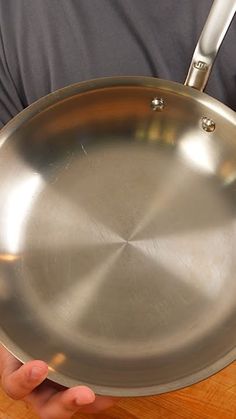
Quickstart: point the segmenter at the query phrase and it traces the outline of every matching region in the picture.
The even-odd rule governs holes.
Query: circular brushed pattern
[[[190,89],[170,83],[159,86],[157,80],[153,86],[123,85],[88,91],[51,103],[46,112],[40,111],[14,131],[9,129],[9,138],[2,143],[0,157],[0,195],[2,204],[0,210],[0,312],[2,341],[21,359],[42,358],[50,364],[50,378],[66,386],[85,382],[101,394],[126,395],[141,395],[157,393],[181,387],[208,376],[234,359],[236,342],[235,265],[235,198],[236,148],[232,135],[235,131],[232,115],[224,106],[217,111],[216,102],[197,92],[190,94]],[[200,128],[199,119],[207,113],[216,123],[216,131],[208,133]],[[153,97],[162,97],[167,105],[161,113],[151,111],[150,102]]]

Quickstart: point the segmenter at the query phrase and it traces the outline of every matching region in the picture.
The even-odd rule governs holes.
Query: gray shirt
[[[97,77],[123,75],[148,75],[180,82],[184,81],[194,48],[201,31],[212,2],[211,0],[0,0],[0,127],[24,108],[39,98],[57,89],[73,83]],[[234,21],[222,46],[206,91],[236,110],[236,25]]]

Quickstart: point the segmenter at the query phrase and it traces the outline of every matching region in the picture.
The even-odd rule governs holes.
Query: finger
[[[82,408],[80,411],[83,413],[98,413],[114,406],[120,399],[118,398],[107,397],[97,396],[95,402],[90,405],[87,406]]]
[[[48,419],[69,419],[75,413],[80,410],[82,406],[87,405],[93,403],[95,399],[95,395],[92,390],[87,387],[83,386],[76,386],[78,387],[71,388],[65,391],[59,392],[51,397],[47,402],[40,410],[40,414],[43,418]]]
[[[14,371],[19,368],[22,364],[22,363],[15,358],[8,350],[1,345],[0,346],[0,374],[2,377],[3,370],[9,369],[7,370],[12,371]]]
[[[32,406],[38,411],[42,410],[41,409],[46,403],[54,394],[58,393],[58,391],[55,387],[53,382],[52,384],[49,380],[46,380],[41,384],[24,398],[24,400]]]
[[[10,397],[16,400],[25,398],[29,394],[39,385],[46,379],[48,372],[48,368],[47,364],[42,361],[31,361],[19,367],[19,364],[13,360],[9,360],[4,364],[2,372],[2,386],[4,390],[8,395]]]

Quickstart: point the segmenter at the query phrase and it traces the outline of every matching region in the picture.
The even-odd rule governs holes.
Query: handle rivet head
[[[215,122],[211,119],[207,117],[202,117],[201,120],[201,124],[203,129],[207,132],[212,132],[214,131],[216,126],[215,127]]]
[[[164,102],[163,98],[160,98],[156,97],[152,99],[151,106],[154,112],[155,111],[161,111],[163,110],[165,105]]]

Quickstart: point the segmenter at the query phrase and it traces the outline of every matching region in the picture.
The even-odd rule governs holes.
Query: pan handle
[[[194,52],[187,77],[184,84],[199,90],[203,91],[207,83],[215,59],[219,49],[236,11],[236,0],[214,0],[212,7]]]

